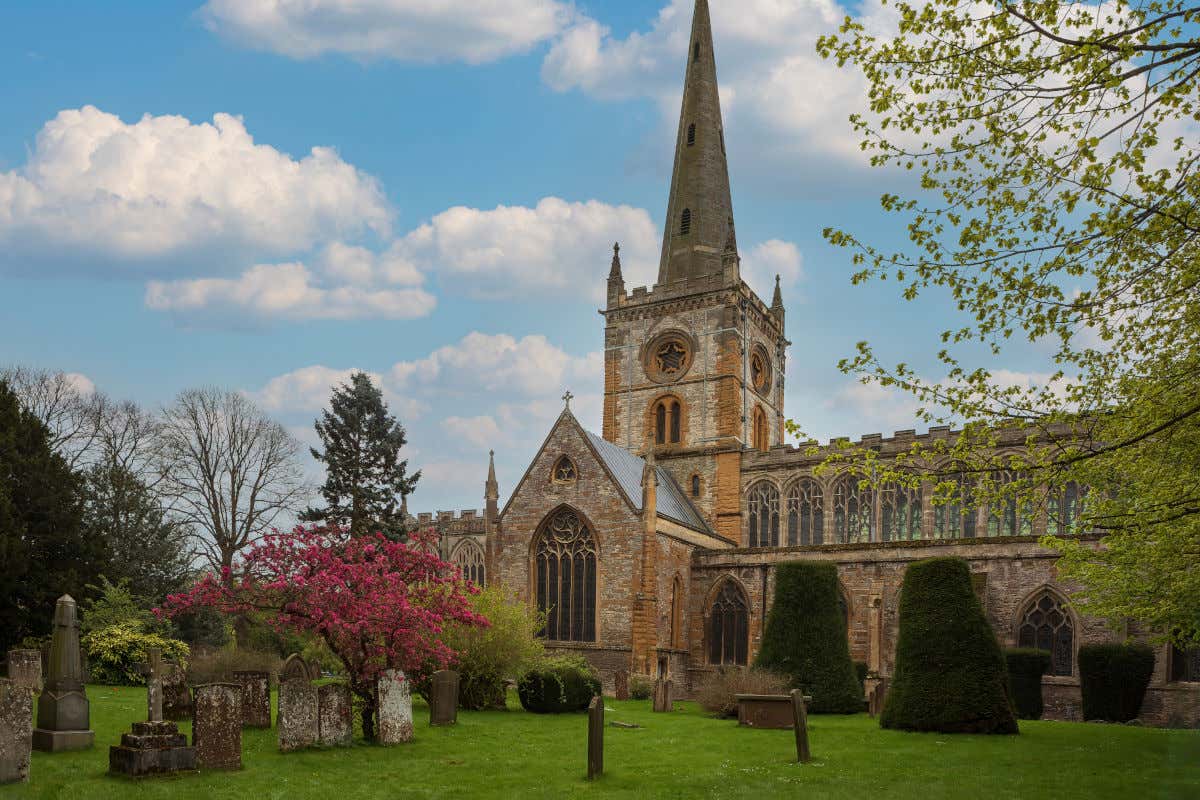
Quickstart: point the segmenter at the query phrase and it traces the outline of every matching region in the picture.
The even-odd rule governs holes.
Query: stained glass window
[[[778,489],[771,482],[761,482],[750,489],[748,503],[749,532],[748,541],[750,547],[779,547],[780,531],[780,497]]]
[[[898,483],[892,483],[883,487],[880,492],[881,512],[880,526],[882,541],[897,541],[918,540],[922,538],[922,490],[920,486],[915,487]]]
[[[470,540],[466,540],[455,551],[452,561],[460,570],[464,578],[480,586],[485,585],[485,562],[483,550],[477,542]]]
[[[710,609],[708,632],[708,655],[709,663],[717,665],[746,665],[748,661],[748,603],[742,591],[732,580],[725,580]]]
[[[562,456],[556,463],[553,473],[553,481],[560,483],[567,483],[574,482],[577,478],[577,471],[573,463],[570,458],[566,456]]]
[[[543,525],[535,553],[538,609],[548,615],[543,635],[548,639],[563,641],[595,641],[597,552],[592,534],[574,511],[564,509],[554,513]]]
[[[869,487],[861,487],[859,478],[847,474],[838,479],[835,485],[833,496],[834,530],[835,541],[839,543],[861,543],[874,541],[875,518],[872,492]]]
[[[787,502],[787,537],[789,546],[822,544],[824,519],[823,496],[819,483],[811,478],[801,478],[789,491]]]
[[[1049,592],[1044,592],[1026,609],[1018,630],[1018,646],[1025,648],[1038,648],[1051,652],[1051,666],[1049,674],[1059,676],[1069,676],[1073,673],[1074,643],[1073,623],[1070,615],[1060,600]]]

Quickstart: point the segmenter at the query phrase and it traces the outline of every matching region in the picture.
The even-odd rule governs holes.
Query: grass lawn
[[[145,713],[145,689],[89,687],[96,747],[89,752],[53,755],[34,753],[30,785],[0,787],[0,798],[61,798],[65,800],[102,800],[106,798],[338,800],[421,797],[790,797],[876,800],[951,798],[1030,800],[1200,798],[1200,732],[1046,722],[1023,722],[1020,737],[947,736],[883,731],[868,716],[811,718],[812,764],[796,765],[792,732],[741,729],[734,722],[709,719],[688,702],[672,715],[652,714],[649,701],[608,702],[608,719],[642,725],[641,729],[606,728],[606,775],[596,783],[586,782],[586,715],[538,716],[516,711],[460,714],[457,728],[428,728],[426,706],[416,703],[417,740],[410,745],[388,749],[359,745],[349,749],[279,755],[274,730],[244,732],[244,771],[131,782],[107,776],[107,747]]]

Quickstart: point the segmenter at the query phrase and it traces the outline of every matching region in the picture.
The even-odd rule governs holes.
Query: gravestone
[[[673,682],[669,679],[659,678],[655,682],[653,712],[669,712],[673,711]]]
[[[604,705],[602,696],[595,696],[589,705],[588,714],[588,769],[587,776],[590,781],[603,774],[604,748],[603,744],[604,728]]]
[[[299,654],[293,653],[286,658],[280,670],[280,680],[301,679],[310,681],[320,678],[319,671],[314,666],[307,663]]]
[[[9,651],[8,656],[8,678],[17,685],[36,693],[42,691],[42,658],[39,650],[22,649]]]
[[[318,689],[309,678],[307,668],[299,673],[284,671],[281,675],[279,691],[279,705],[277,718],[278,744],[281,752],[292,752],[310,747],[316,744],[318,737]]]
[[[161,649],[157,648],[150,648],[148,652],[148,660],[144,672],[147,679],[147,703],[148,709],[147,722],[163,722],[163,665]]]
[[[0,679],[0,784],[27,782],[29,778],[32,744],[33,691],[8,679]]]
[[[33,748],[47,752],[90,749],[94,742],[94,733],[90,729],[90,706],[84,689],[83,670],[80,658],[79,630],[76,603],[68,594],[57,600],[46,684],[38,699],[37,726],[33,732]]]
[[[412,742],[414,734],[411,688],[409,682],[401,670],[386,670],[378,680],[379,724],[378,738],[380,744],[391,745]]]
[[[869,693],[868,700],[868,708],[869,714],[872,718],[876,718],[882,714],[883,709],[886,698],[887,686],[887,679],[883,678],[878,678]]]
[[[332,683],[318,687],[318,744],[325,747],[343,747],[350,746],[353,740],[352,709],[350,690],[346,684]]]
[[[195,687],[194,698],[193,745],[196,751],[199,766],[208,769],[240,769],[242,765],[242,689],[239,684],[219,683]]]
[[[628,700],[630,697],[629,682],[629,671],[621,669],[615,673],[615,698],[618,700]]]
[[[802,763],[807,763],[811,761],[811,755],[809,747],[807,724],[807,714],[805,697],[800,690],[792,690],[791,694],[793,713],[793,722],[795,734],[797,754],[797,762]]]
[[[234,673],[235,680],[241,687],[242,722],[244,727],[257,728],[271,728],[270,673],[258,671],[239,671]]]
[[[165,720],[178,721],[189,720],[192,716],[192,701],[191,692],[186,680],[186,672],[180,663],[168,661],[164,663],[162,681],[163,703],[163,716]]]
[[[109,772],[135,778],[197,770],[197,752],[195,747],[188,746],[186,735],[180,733],[176,722],[163,720],[163,677],[166,665],[158,648],[150,648],[146,665],[148,718],[146,722],[133,724],[131,733],[123,734],[120,745],[109,746]]]
[[[432,687],[429,700],[430,716],[430,725],[436,726],[453,725],[457,723],[457,713],[460,677],[458,672],[449,670],[443,670],[434,673],[432,677]]]

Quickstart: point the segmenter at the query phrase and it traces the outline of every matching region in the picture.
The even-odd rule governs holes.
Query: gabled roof
[[[613,477],[636,511],[643,511],[642,479],[646,462],[641,458],[589,431],[584,431],[599,459]],[[656,498],[658,515],[700,532],[715,534],[668,471],[659,466],[656,470],[659,486]]]

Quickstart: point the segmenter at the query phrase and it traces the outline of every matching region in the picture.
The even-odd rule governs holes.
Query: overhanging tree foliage
[[[1085,585],[1074,601],[1086,611],[1116,619],[1128,617],[1185,641],[1200,642],[1200,421],[1200,183],[1196,126],[1200,116],[1200,7],[1177,1],[1088,3],[934,1],[893,5],[898,28],[883,36],[848,18],[840,33],[818,42],[823,56],[859,67],[869,84],[870,110],[852,118],[874,163],[919,173],[922,194],[883,196],[882,207],[906,223],[912,249],[891,253],[848,231],[826,230],[826,239],[854,252],[856,282],[894,278],[908,300],[936,288],[949,293],[967,321],[943,334],[944,380],[918,375],[908,364],[887,364],[867,342],[841,366],[867,379],[912,392],[925,406],[926,421],[965,420],[964,435],[938,448],[978,481],[977,500],[994,505],[1052,503],[1056,488],[1073,482],[1092,488],[1080,527],[1104,532],[1103,549],[1059,538],[1061,574]],[[1004,386],[987,366],[968,362],[963,348],[982,345],[993,360],[1019,339],[1053,346],[1055,373],[1037,386]],[[916,450],[896,464],[881,464],[869,453],[845,456],[879,480],[920,480],[908,469],[930,461]],[[986,455],[1007,428],[1028,434],[1028,455],[998,459]],[[942,496],[952,490],[947,474],[936,474]],[[1005,470],[1028,476],[1016,482],[994,477]]]
[[[399,457],[406,440],[405,428],[389,413],[381,392],[364,372],[355,372],[348,383],[334,388],[329,407],[314,426],[323,443],[324,451],[311,450],[313,457],[326,465],[327,477],[321,491],[326,507],[308,509],[302,516],[303,520],[345,527],[355,536],[382,531],[393,539],[407,533],[402,512],[404,498],[414,490],[421,473],[407,474],[408,461]]]

